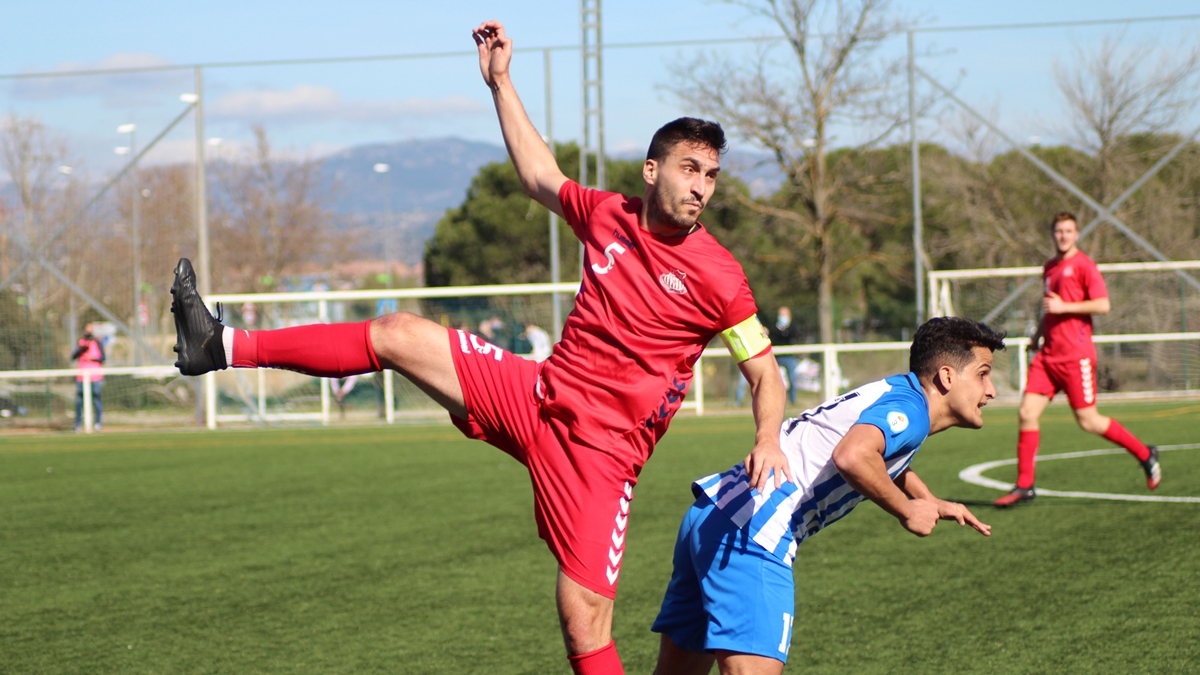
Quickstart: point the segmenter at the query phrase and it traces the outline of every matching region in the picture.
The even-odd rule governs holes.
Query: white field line
[[[1038,487],[1037,492],[1038,496],[1102,499],[1122,501],[1200,503],[1200,497],[1184,497],[1065,491],[1044,490]],[[958,476],[964,482],[1008,492],[1016,486],[1009,483],[993,480],[983,476],[984,472],[1001,466],[1017,464],[1017,459],[1005,459],[974,465],[961,470]],[[1107,448],[1095,450],[1047,455],[1037,457],[1037,462],[1059,459],[1068,459],[1111,454],[1124,454],[1125,449]],[[1167,445],[1157,446],[1160,452],[1173,450],[1200,449],[1200,442],[1191,444]]]

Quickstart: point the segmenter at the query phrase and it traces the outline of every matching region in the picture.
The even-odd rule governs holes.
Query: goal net
[[[397,311],[410,312],[444,325],[475,333],[508,352],[530,358],[546,358],[563,320],[572,308],[578,284],[562,283],[351,291],[322,291],[212,296],[206,300],[212,306],[223,304],[225,325],[252,330],[274,329],[316,323],[362,321]],[[317,378],[289,371],[231,369],[207,376],[213,386],[205,388],[208,425],[235,423],[266,424],[302,420],[355,423],[411,419],[425,421],[431,417],[444,415],[444,411],[415,385],[388,370],[339,380]]]
[[[1097,265],[1104,276],[1113,309],[1109,314],[1093,316],[1101,398],[1160,395],[1200,395],[1200,313],[1200,261],[1146,263],[1110,263]],[[979,320],[1018,338],[1034,334],[1040,319],[1043,294],[1040,267],[932,271],[929,275],[929,316],[962,316]],[[1014,383],[1024,383],[1023,377],[1014,378]]]

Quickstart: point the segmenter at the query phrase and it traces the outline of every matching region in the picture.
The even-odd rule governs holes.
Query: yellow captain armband
[[[737,363],[741,363],[760,354],[769,347],[771,343],[757,316],[753,315],[742,322],[721,332],[720,336]]]

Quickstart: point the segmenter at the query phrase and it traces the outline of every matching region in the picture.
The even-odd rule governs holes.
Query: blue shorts
[[[683,518],[674,553],[674,570],[659,614],[652,627],[652,631],[668,635],[679,648],[695,652],[729,651],[773,658],[785,663],[790,646],[794,609],[794,582],[792,569],[761,546],[750,540],[746,530],[740,529],[705,496],[701,495]]]

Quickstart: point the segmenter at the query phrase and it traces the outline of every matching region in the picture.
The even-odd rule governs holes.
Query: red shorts
[[[1065,391],[1070,406],[1074,409],[1086,408],[1096,405],[1096,380],[1094,355],[1062,361],[1045,361],[1039,351],[1032,361],[1029,368],[1025,393],[1040,394],[1052,398],[1060,391]]]
[[[614,599],[624,550],[630,509],[637,473],[632,462],[583,444],[572,438],[567,425],[545,413],[538,392],[539,364],[507,352],[470,333],[449,328],[450,347],[469,418],[465,421],[451,416],[452,421],[467,437],[485,441],[509,454],[526,466],[532,480],[535,514],[539,535],[547,544],[565,574],[588,589]]]

